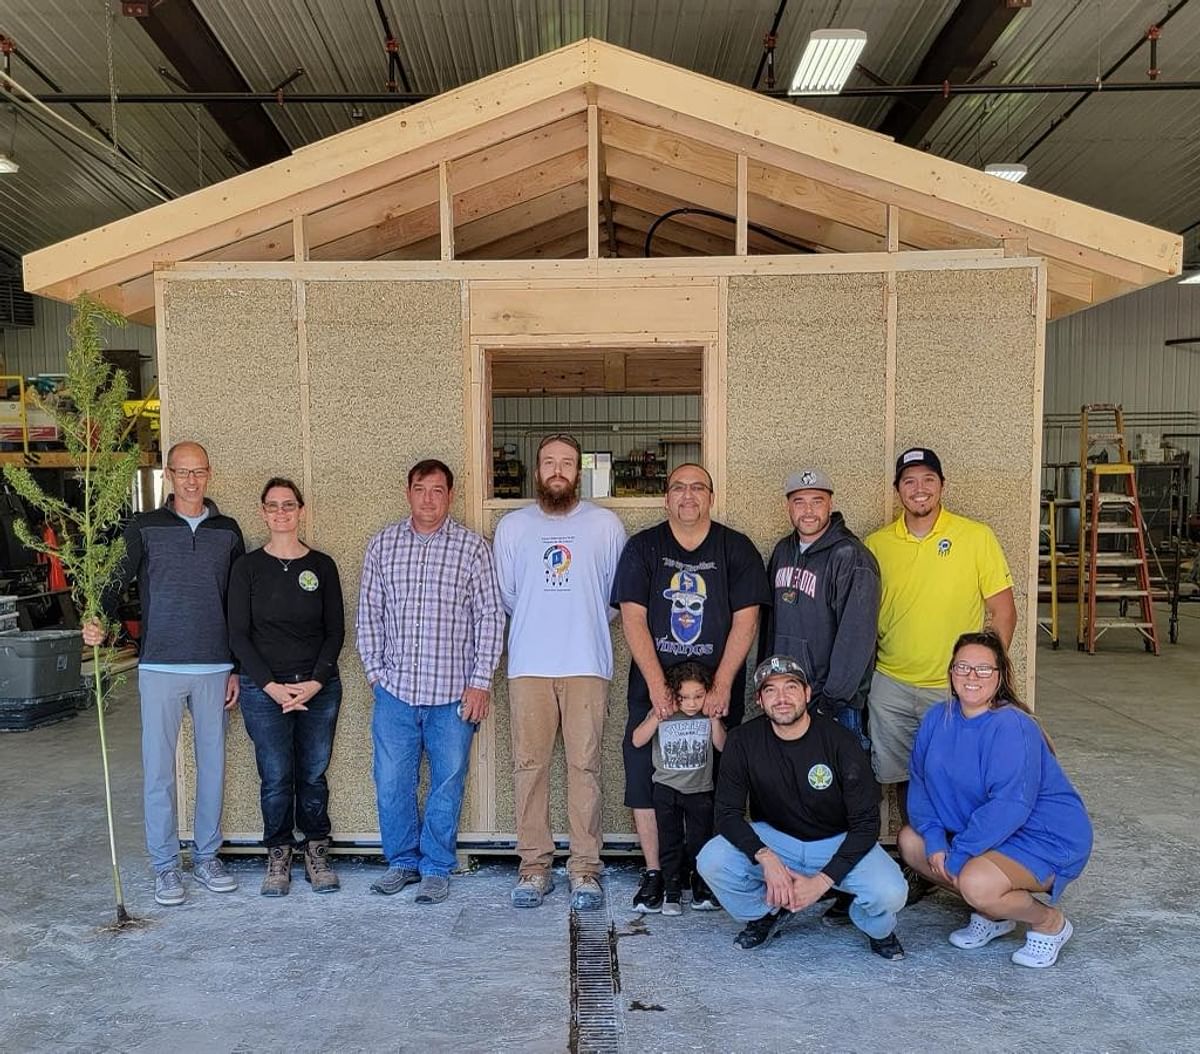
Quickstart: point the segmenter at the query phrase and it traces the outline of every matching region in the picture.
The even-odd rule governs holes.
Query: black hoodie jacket
[[[833,707],[863,708],[874,665],[881,587],[877,560],[845,524],[842,513],[833,511],[827,531],[802,554],[795,531],[778,541],[767,567],[772,590],[772,605],[762,639],[765,654],[786,654],[798,660],[809,675],[814,705],[822,701]]]

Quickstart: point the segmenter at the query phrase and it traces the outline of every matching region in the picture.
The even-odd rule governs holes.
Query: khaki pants
[[[549,775],[554,746],[561,723],[567,768],[567,800],[571,852],[567,866],[571,875],[600,875],[600,852],[602,843],[600,770],[603,727],[607,706],[609,682],[600,677],[580,676],[562,678],[518,677],[509,680],[514,767],[514,796],[521,875],[548,871],[552,865],[554,845],[550,821]]]

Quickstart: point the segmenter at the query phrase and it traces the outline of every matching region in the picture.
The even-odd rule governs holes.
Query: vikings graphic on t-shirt
[[[704,577],[696,572],[681,570],[672,575],[668,588],[663,591],[663,597],[671,602],[670,619],[670,628],[672,640],[662,637],[655,641],[657,650],[661,652],[691,656],[713,654],[712,643],[696,644],[703,631],[704,608],[707,598],[707,587]]]
[[[566,587],[569,583],[569,571],[571,563],[571,551],[565,544],[557,543],[547,547],[543,553],[544,579],[546,588],[555,589]]]

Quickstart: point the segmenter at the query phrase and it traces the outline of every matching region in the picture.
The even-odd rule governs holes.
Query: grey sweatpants
[[[176,789],[176,750],[185,707],[191,712],[194,730],[196,770],[197,774],[194,830],[195,860],[202,861],[214,857],[222,841],[220,826],[223,797],[226,713],[224,703],[229,673],[192,674],[139,670],[144,784],[144,814],[147,851],[156,872],[178,865],[179,846]]]

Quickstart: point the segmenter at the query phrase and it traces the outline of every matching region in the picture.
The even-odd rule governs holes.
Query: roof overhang
[[[816,251],[993,248],[1046,259],[1052,317],[1179,274],[1183,242],[1179,236],[900,145],[876,133],[589,38],[298,150],[293,155],[25,256],[25,286],[29,292],[66,301],[86,291],[132,317],[152,317],[154,268],[184,260],[276,260],[299,258],[301,239],[311,259],[383,259],[437,253],[436,240],[449,221],[458,252],[494,258],[596,252],[596,238],[587,234],[600,181],[611,252],[638,252],[639,233],[672,205],[691,204],[745,216]],[[719,225],[685,217],[662,231],[663,244],[674,253],[734,254],[734,241]],[[780,251],[752,233],[743,252]]]

